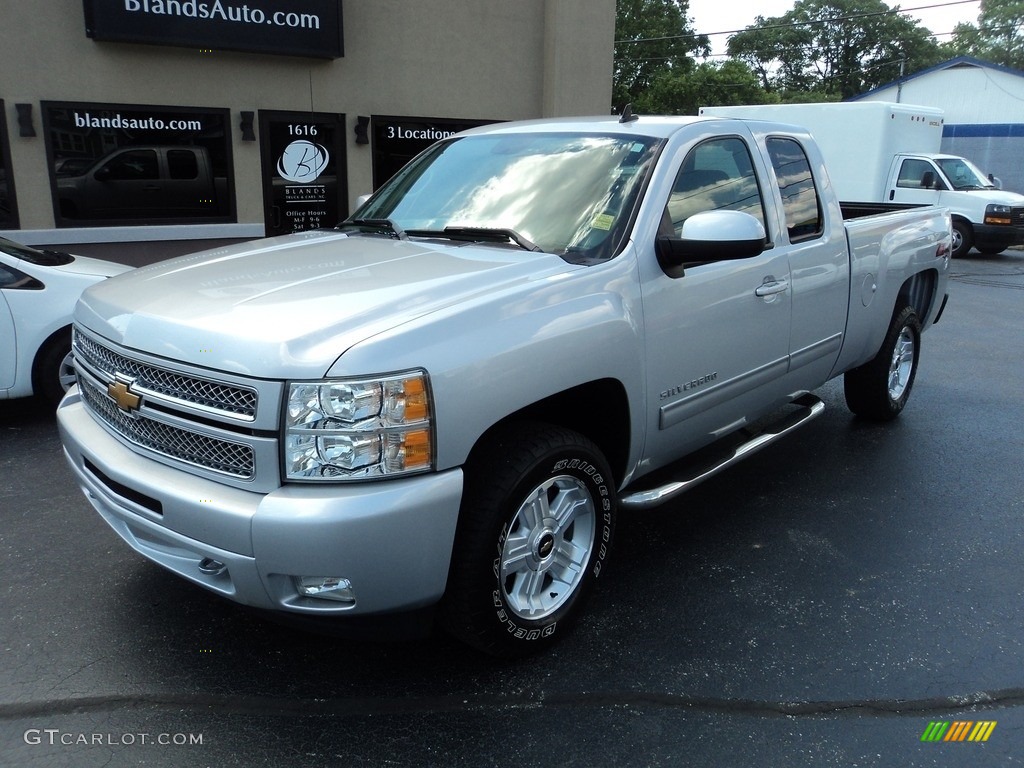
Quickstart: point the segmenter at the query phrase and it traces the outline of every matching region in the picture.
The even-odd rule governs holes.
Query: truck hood
[[[79,256],[74,256],[74,261],[68,264],[55,267],[53,269],[62,272],[100,278],[113,276],[132,270],[130,266],[94,258]]]
[[[556,256],[501,246],[483,246],[430,241],[400,241],[377,235],[353,235],[319,231],[269,239],[181,257],[119,275],[87,290],[75,310],[76,322],[125,347],[209,368],[264,378],[322,377],[333,362],[353,345],[376,334],[454,304],[577,269]]]
[[[1024,195],[1009,191],[1001,190],[983,190],[986,199],[990,204],[1003,205],[1007,205],[1013,207],[1019,207],[1024,206]]]

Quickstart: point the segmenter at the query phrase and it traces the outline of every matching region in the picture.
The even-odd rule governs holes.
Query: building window
[[[56,223],[60,227],[232,222],[236,220],[233,184],[228,110],[107,104],[43,102],[42,108]]]

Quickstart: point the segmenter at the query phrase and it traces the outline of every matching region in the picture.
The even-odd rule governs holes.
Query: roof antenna
[[[629,102],[623,109],[618,123],[627,123],[635,121],[640,118],[632,112],[632,106]]]

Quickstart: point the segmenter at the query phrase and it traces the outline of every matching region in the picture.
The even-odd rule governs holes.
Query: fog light
[[[199,571],[205,575],[210,575],[212,576],[219,575],[226,570],[226,565],[219,561],[209,558],[205,558],[199,563],[198,567]]]
[[[305,597],[317,598],[355,604],[355,594],[351,583],[348,579],[337,577],[303,576],[295,576],[294,580],[298,593]]]

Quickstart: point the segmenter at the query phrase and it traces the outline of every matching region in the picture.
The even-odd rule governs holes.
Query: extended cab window
[[[680,237],[683,224],[691,215],[707,211],[726,210],[741,211],[756,217],[764,226],[765,220],[762,199],[748,148],[740,138],[721,138],[707,141],[692,149],[684,161],[674,184],[666,209],[666,216],[676,237]]]
[[[199,173],[197,160],[195,152],[189,149],[182,150],[168,150],[167,155],[168,172],[171,179],[186,180],[192,180],[198,178]]]
[[[790,243],[814,238],[821,235],[823,230],[821,205],[815,186],[808,159],[802,147],[795,140],[783,138],[769,138],[766,144],[780,190]]]

